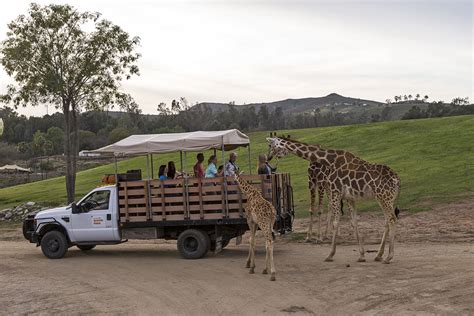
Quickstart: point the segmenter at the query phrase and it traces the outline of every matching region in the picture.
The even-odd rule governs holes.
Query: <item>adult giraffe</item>
[[[336,250],[336,238],[339,224],[341,200],[347,201],[352,218],[355,236],[359,245],[359,262],[365,262],[363,241],[359,236],[355,201],[363,198],[375,198],[385,214],[385,228],[380,246],[374,261],[382,261],[387,237],[389,238],[389,253],[382,263],[390,263],[394,255],[394,243],[396,224],[399,211],[395,206],[395,202],[400,192],[400,179],[394,171],[385,165],[369,163],[347,151],[341,150],[325,149],[318,145],[310,145],[286,138],[276,137],[271,137],[267,139],[269,146],[268,158],[285,156],[290,152],[306,160],[323,164],[331,169],[328,179],[330,187],[329,205],[330,211],[334,216],[333,231],[331,251],[325,261],[332,261]]]

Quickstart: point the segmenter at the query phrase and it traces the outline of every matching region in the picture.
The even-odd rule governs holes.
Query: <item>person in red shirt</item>
[[[197,178],[204,178],[205,174],[204,168],[202,164],[204,160],[204,156],[202,153],[198,153],[197,156],[197,161],[193,168],[194,172],[194,176]]]

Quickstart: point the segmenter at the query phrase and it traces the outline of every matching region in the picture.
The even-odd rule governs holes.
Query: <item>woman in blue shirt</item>
[[[218,172],[218,171],[216,167],[217,159],[215,155],[211,155],[208,160],[208,166],[205,172],[205,178],[212,178],[217,176]]]
[[[168,179],[167,174],[166,176],[168,169],[167,171],[167,166],[165,165],[161,165],[159,168],[159,179],[163,181]]]

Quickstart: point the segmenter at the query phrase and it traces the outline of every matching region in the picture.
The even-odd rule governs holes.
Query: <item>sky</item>
[[[185,97],[190,103],[203,102],[226,102],[234,101],[238,104],[276,101],[281,99],[323,96],[334,92],[345,96],[382,101],[400,94],[427,94],[431,100],[449,101],[458,96],[473,98],[474,51],[473,46],[473,0],[415,1],[402,0],[396,1],[377,0],[367,1],[182,1],[108,0],[54,1],[35,1],[40,4],[67,3],[82,11],[98,11],[105,18],[120,26],[131,35],[141,37],[141,43],[137,50],[142,56],[138,63],[141,75],[123,82],[122,89],[133,96],[144,113],[156,113],[156,107],[161,101],[170,105],[171,100]],[[30,1],[17,0],[4,2],[0,11],[0,40],[5,40],[8,22],[27,12]],[[4,92],[7,84],[13,81],[0,66],[0,93]],[[45,107],[19,109],[22,114],[39,116],[46,113]]]

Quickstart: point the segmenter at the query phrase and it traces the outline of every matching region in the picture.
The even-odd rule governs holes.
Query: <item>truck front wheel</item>
[[[43,253],[47,258],[54,259],[59,259],[64,257],[68,249],[68,243],[66,238],[62,232],[55,230],[53,230],[48,232],[42,237],[41,242],[41,248]]]
[[[201,230],[192,229],[188,229],[180,234],[177,241],[177,246],[180,253],[183,258],[188,259],[198,259],[202,257],[209,251],[211,242],[208,234]]]

